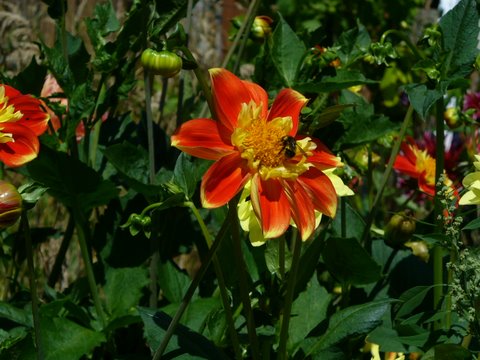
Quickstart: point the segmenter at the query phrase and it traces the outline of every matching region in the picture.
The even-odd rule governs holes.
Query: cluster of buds
[[[392,59],[399,58],[391,42],[377,42],[370,45],[368,53],[364,56],[365,61],[371,63],[375,63],[378,65],[384,64],[388,66],[387,59]]]
[[[328,66],[337,68],[341,66],[341,62],[338,56],[336,49],[331,47],[324,47],[319,45],[315,45],[311,50],[312,53],[316,61],[321,68]]]

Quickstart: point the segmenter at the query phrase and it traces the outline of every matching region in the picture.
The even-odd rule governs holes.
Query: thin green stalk
[[[216,118],[214,107],[212,94],[206,78],[202,69],[197,66],[193,71],[197,79],[202,90],[213,118]],[[181,50],[188,60],[197,63],[193,55],[187,47],[183,46]]]
[[[32,309],[36,351],[38,360],[42,360],[45,359],[45,354],[42,342],[42,335],[40,329],[39,300],[38,301],[37,285],[35,273],[33,254],[33,247],[28,219],[26,210],[23,210],[21,218],[22,230],[25,240],[29,278],[31,296],[32,300]]]
[[[283,312],[281,319],[281,325],[278,355],[278,359],[285,360],[288,358],[287,349],[287,344],[289,336],[289,325],[296,281],[299,265],[302,241],[296,237],[297,233],[295,231],[292,237],[293,247],[292,263],[287,282],[287,288]]]
[[[152,184],[155,182],[155,160],[154,141],[153,120],[151,104],[153,75],[147,69],[144,72],[145,100],[145,107],[147,126],[148,153],[149,157],[149,183]],[[158,287],[157,285],[158,279],[157,275],[158,271],[158,265],[160,258],[158,251],[156,232],[153,232],[150,238],[150,247],[152,251],[152,255],[150,259],[149,270],[149,288],[150,292],[149,303],[149,307],[156,308],[158,305]]]
[[[229,212],[211,247],[210,247],[206,257],[203,261],[199,270],[193,279],[182,300],[176,313],[170,323],[163,338],[161,343],[153,356],[153,360],[157,360],[160,359],[176,329],[194,293],[207,270],[218,248],[225,237],[227,231],[230,226],[232,217],[236,217],[236,205],[234,208],[230,207]],[[237,337],[235,335],[232,340],[237,358],[241,358],[241,353]],[[238,344],[234,344],[236,340]]]
[[[444,154],[445,150],[444,145],[444,117],[443,119],[444,107],[443,98],[440,98],[436,104],[436,160],[435,177],[436,189],[434,209],[434,213],[436,221],[437,230],[439,233],[443,231],[443,207],[439,194],[443,185],[438,183],[444,172]],[[443,258],[444,252],[441,245],[436,245],[433,252],[434,289],[434,308],[437,308],[440,304],[443,294],[443,287],[441,286],[444,282],[443,275]],[[435,323],[435,327],[441,326],[439,322]]]
[[[244,22],[246,27],[246,30],[241,42],[237,57],[235,64],[233,68],[233,72],[236,73],[238,70],[242,56],[248,40],[248,34],[251,28],[261,0],[253,0],[251,4],[251,11],[246,18]]]
[[[371,248],[370,229],[377,212],[380,205],[379,202],[393,169],[393,166],[395,159],[399,152],[401,144],[405,136],[407,130],[410,125],[411,120],[413,112],[413,107],[410,105],[405,115],[400,131],[392,149],[387,167],[384,173],[382,178],[383,180],[380,186],[380,188],[375,197],[371,208],[366,220],[364,231],[362,235],[362,242],[365,246],[366,250],[370,252]]]
[[[89,162],[92,167],[95,167],[96,161],[97,150],[100,136],[100,131],[102,123],[102,119],[97,117],[100,115],[101,116],[104,114],[97,114],[98,101],[103,90],[103,86],[105,81],[105,76],[103,73],[98,85],[95,97],[95,106],[94,110],[90,115],[89,120],[88,118],[87,124],[91,124],[94,120],[95,122],[93,129],[93,137],[91,141],[88,149],[89,153]]]
[[[239,280],[240,294],[244,310],[244,314],[247,321],[248,334],[252,353],[252,358],[255,360],[260,360],[261,358],[259,348],[259,344],[252,310],[250,300],[249,292],[248,288],[247,271],[243,256],[242,245],[239,230],[239,222],[238,217],[234,217],[232,223],[232,237],[234,248],[234,258]]]
[[[88,282],[94,303],[98,318],[99,318],[103,328],[107,325],[106,319],[98,293],[98,289],[94,275],[93,267],[90,254],[88,248],[87,241],[87,237],[89,237],[89,233],[84,216],[79,209],[74,209],[74,216],[76,224],[77,234],[78,239],[83,260],[87,276]]]
[[[341,205],[340,209],[341,213],[340,215],[341,225],[341,236],[342,238],[346,238],[347,234],[346,222],[346,202],[345,197],[341,197],[340,201]]]
[[[283,281],[285,278],[285,248],[286,244],[285,240],[285,236],[281,236],[279,239],[278,243],[279,251],[279,269],[280,277]]]
[[[237,357],[241,356],[241,352],[239,340],[235,328],[233,313],[231,308],[227,290],[227,287],[225,282],[221,265],[215,253],[213,256],[213,261],[214,269],[216,274],[221,297],[225,313],[228,326],[230,331],[230,335],[235,353]],[[192,202],[188,202],[187,205],[191,210],[199,224],[203,235],[210,249],[213,245],[213,240],[211,235],[198,210]],[[238,199],[234,199],[229,206],[235,210],[237,206]]]
[[[402,31],[401,31],[394,29],[390,29],[383,33],[380,39],[380,43],[383,43],[389,35],[395,35],[405,42],[414,55],[419,59],[423,59],[424,55],[418,51],[418,48],[414,45],[410,39],[408,34]]]
[[[223,61],[221,65],[222,68],[226,68],[242,37],[250,30],[247,26],[249,22],[251,27],[252,22],[249,21],[250,18],[254,18],[255,10],[258,6],[256,3],[257,1],[253,0],[250,4],[245,15],[245,19],[242,23]]]
[[[58,252],[47,283],[49,287],[54,287],[60,275],[62,268],[63,263],[75,228],[75,223],[73,218],[74,217],[70,215],[60,248]]]

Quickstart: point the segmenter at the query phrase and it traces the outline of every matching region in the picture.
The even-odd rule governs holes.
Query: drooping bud
[[[385,228],[384,236],[384,240],[387,245],[396,248],[400,248],[410,239],[412,235],[415,231],[416,225],[415,219],[411,215],[409,211],[405,211],[396,214],[392,216]]]
[[[0,229],[6,228],[15,224],[21,215],[22,209],[22,198],[15,186],[8,182],[0,180]]]

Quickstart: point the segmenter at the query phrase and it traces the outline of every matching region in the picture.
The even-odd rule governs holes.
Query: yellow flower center
[[[411,147],[413,151],[416,156],[416,161],[415,166],[418,172],[421,173],[425,172],[425,179],[427,184],[431,186],[435,186],[435,176],[436,166],[435,159],[430,156],[426,150],[421,150],[415,147]]]
[[[304,172],[312,165],[306,162],[308,156],[312,155],[311,150],[315,149],[316,145],[307,138],[297,141],[288,135],[293,125],[291,117],[279,117],[268,121],[261,117],[261,113],[262,107],[252,101],[248,104],[242,104],[242,108],[239,114],[237,127],[232,134],[232,144],[238,148],[241,153],[242,158],[247,159],[250,168],[253,172],[257,172],[265,179],[274,177],[291,178],[295,178]]]

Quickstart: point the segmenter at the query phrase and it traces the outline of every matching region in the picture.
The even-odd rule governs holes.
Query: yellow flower
[[[480,155],[475,155],[475,159],[478,160],[473,163],[477,171],[469,174],[463,179],[462,184],[468,191],[460,198],[459,205],[476,205],[480,204]]]

